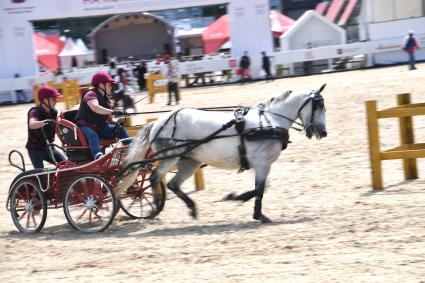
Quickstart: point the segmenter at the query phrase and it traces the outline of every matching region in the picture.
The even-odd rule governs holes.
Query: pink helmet
[[[42,86],[38,91],[38,100],[41,101],[46,98],[52,97],[55,98],[62,98],[63,96],[54,88],[50,86]]]
[[[116,84],[116,83],[112,77],[106,72],[102,71],[98,71],[92,78],[92,86],[97,87],[98,87],[99,84],[102,83],[104,84],[110,82],[108,83]]]

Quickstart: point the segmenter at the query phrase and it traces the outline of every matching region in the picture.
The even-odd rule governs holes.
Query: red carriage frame
[[[114,188],[119,181],[118,174],[124,167],[124,161],[128,148],[128,140],[101,140],[101,144],[106,154],[97,160],[91,160],[91,157],[88,144],[82,132],[72,120],[76,113],[75,111],[68,111],[61,114],[56,123],[56,133],[62,143],[62,148],[70,159],[56,164],[54,168],[46,169],[36,169],[22,172],[13,181],[10,187],[7,202],[7,209],[11,211],[11,215],[16,227],[23,233],[34,233],[40,231],[44,226],[47,215],[47,208],[58,208],[63,207],[66,218],[72,227],[80,231],[88,233],[104,231],[112,222],[120,207],[130,218],[152,218],[159,214],[165,204],[165,185],[161,182],[159,188],[152,188],[149,178],[155,166],[151,163],[145,164],[141,169],[138,177],[133,185],[120,196],[115,196]],[[57,146],[52,144],[48,146]]]

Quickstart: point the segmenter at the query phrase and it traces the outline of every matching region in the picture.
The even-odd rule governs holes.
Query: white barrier
[[[309,49],[304,49],[289,51],[277,52],[271,55],[273,64],[283,64],[288,65],[290,69],[292,64],[305,61],[324,60],[329,60],[360,55],[368,55],[368,66],[372,66],[372,55],[388,52],[401,51],[403,38],[394,38],[394,39],[375,41],[363,42],[341,45],[321,47]],[[179,69],[181,75],[208,72],[217,72],[225,70],[233,70],[238,67],[239,59],[237,58],[217,56],[201,60],[180,62]],[[0,103],[4,100],[5,96],[12,95],[9,93],[19,89],[27,90],[31,89],[35,83],[44,83],[50,80],[54,80],[53,75],[39,77],[25,77],[13,79],[0,79]],[[76,69],[71,72],[65,72],[64,76],[70,79],[74,79],[78,80],[80,84],[89,84],[92,76],[96,72],[100,70],[108,71],[108,66],[101,66],[92,68]],[[148,71],[159,71],[159,66],[152,61],[147,63]]]

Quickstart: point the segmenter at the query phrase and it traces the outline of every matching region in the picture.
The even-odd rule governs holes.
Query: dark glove
[[[112,114],[114,117],[118,117],[125,116],[126,114],[126,112],[122,110],[114,110],[112,113]]]
[[[47,119],[43,121],[43,127],[50,126],[55,126],[53,125],[57,122],[55,120],[51,119]]]

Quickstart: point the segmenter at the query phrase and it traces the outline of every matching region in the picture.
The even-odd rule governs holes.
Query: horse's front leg
[[[256,168],[255,171],[255,181],[256,185],[255,190],[256,191],[255,202],[253,218],[256,220],[260,220],[263,223],[268,223],[272,221],[262,213],[262,201],[266,183],[267,177],[270,171],[271,167],[270,165],[266,165],[266,166],[260,168]]]

